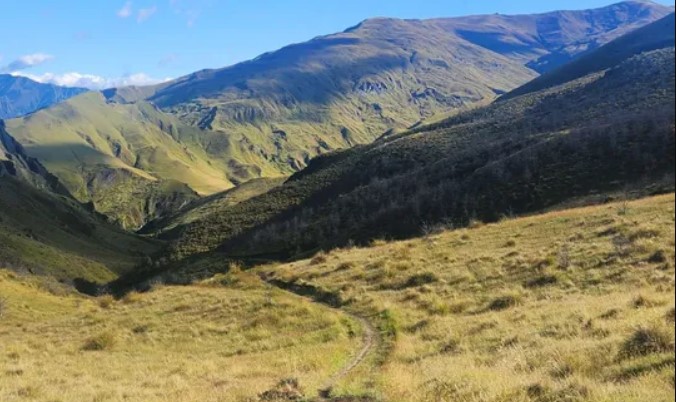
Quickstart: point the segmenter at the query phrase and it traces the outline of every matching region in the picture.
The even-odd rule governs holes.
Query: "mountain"
[[[440,222],[463,226],[476,220],[495,221],[506,215],[532,213],[587,197],[600,200],[622,191],[635,191],[640,194],[672,190],[674,186],[674,51],[671,47],[634,56],[607,70],[597,72],[559,86],[493,104],[408,133],[387,137],[368,145],[317,158],[303,171],[295,175],[282,186],[266,194],[227,208],[207,220],[199,220],[171,233],[175,256],[183,256],[218,250],[232,258],[288,258],[305,252],[370,241],[379,238],[398,238],[416,235]]]
[[[513,91],[501,98],[506,99],[528,93],[552,87],[616,65],[620,62],[643,52],[669,47],[673,47],[675,43],[676,15],[672,13],[668,16],[611,42],[597,51],[590,52],[579,57],[572,62],[560,68],[551,71],[537,78],[525,85]]]
[[[198,197],[196,190],[206,195],[233,187],[225,173],[227,169],[226,162],[217,165],[217,153],[210,159],[205,150],[230,146],[213,140],[198,129],[186,126],[173,117],[157,110],[153,105],[143,102],[128,105],[108,104],[102,93],[90,92],[26,117],[8,121],[8,130],[24,145],[27,152],[38,159],[63,183],[73,196],[81,202],[92,202],[97,210],[127,228],[140,228],[148,219],[178,209]]]
[[[48,84],[39,83],[24,77],[0,74],[0,119],[8,119],[26,115],[58,103],[87,91],[88,89],[64,87]]]
[[[80,202],[93,202],[97,210],[128,228],[138,228],[158,217],[164,217],[197,197],[222,192],[254,178],[287,176],[303,169],[314,156],[371,142],[385,134],[392,135],[439,115],[483,105],[582,52],[601,45],[629,31],[664,17],[671,9],[652,3],[631,1],[600,9],[517,16],[498,15],[426,20],[371,19],[343,32],[290,46],[237,65],[217,70],[204,70],[155,87],[110,89],[101,93],[88,93],[21,119],[8,122],[8,131],[51,171]]]
[[[0,120],[0,177],[7,177],[12,176],[37,187],[44,188],[58,192],[63,192],[63,188],[58,184],[58,179],[49,173],[39,161],[27,155],[23,147],[10,135],[6,132],[4,120]]]
[[[160,242],[137,237],[107,223],[105,218],[94,213],[91,208],[78,203],[70,196],[55,176],[51,175],[38,161],[26,155],[22,147],[4,129],[4,124],[0,120],[0,266],[22,272],[48,275],[63,281],[72,281],[78,279],[97,282],[109,281],[143,263],[145,258],[158,252],[162,246]]]

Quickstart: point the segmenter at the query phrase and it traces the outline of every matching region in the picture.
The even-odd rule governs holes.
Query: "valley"
[[[242,62],[164,79],[129,72],[120,78],[46,72],[45,62],[61,68],[72,63],[49,53],[24,54],[0,66],[0,127],[0,401],[191,402],[673,402],[675,378],[676,230],[676,53],[674,7],[645,0],[631,0],[594,9],[526,14],[486,14],[486,4],[466,5],[485,14],[427,19],[369,18],[345,30],[289,45]],[[137,60],[181,43],[203,67],[217,53],[239,49],[226,37],[214,38],[213,32],[235,32],[246,47],[268,43],[276,24],[253,36],[216,2],[173,2],[148,9],[131,1],[99,21],[98,35],[129,35],[122,59]],[[98,68],[119,63],[111,57],[118,45],[81,32],[69,39],[41,40],[109,56]],[[153,71],[172,71],[187,60],[164,54]],[[206,57],[202,41],[186,43],[180,30],[212,44]],[[204,6],[220,10],[211,15],[191,14]],[[149,42],[134,32],[163,34]],[[77,12],[104,11],[98,4]],[[247,10],[252,4],[232,5],[233,10]],[[213,29],[204,35],[197,22]],[[140,84],[107,88],[117,82]]]

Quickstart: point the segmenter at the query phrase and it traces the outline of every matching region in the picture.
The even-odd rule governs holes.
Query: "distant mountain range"
[[[81,88],[72,88],[40,83],[24,77],[0,74],[0,119],[8,119],[26,115],[53,105],[88,91],[87,89]]]
[[[403,238],[418,235],[438,224],[464,226],[476,220],[493,222],[503,216],[537,212],[586,197],[600,202],[619,192],[646,194],[674,190],[674,144],[675,74],[672,15],[647,27],[587,54],[585,66],[595,66],[578,77],[578,61],[573,61],[550,75],[550,80],[561,84],[507,99],[403,134],[386,137],[371,144],[317,158],[283,185],[264,194],[233,205],[222,204],[205,215],[176,226],[177,219],[153,227],[154,231],[172,242],[175,258],[217,250],[229,258],[288,258],[352,243],[365,244],[377,238]],[[635,48],[652,48],[654,43],[663,43],[662,48],[635,55]],[[620,53],[617,47],[627,43],[634,44]],[[194,210],[187,209],[185,215],[194,215]]]
[[[93,202],[95,209],[128,228],[138,228],[158,217],[165,216],[202,195],[217,193],[259,177],[281,177],[300,171],[316,156],[370,142],[386,134],[390,136],[446,115],[485,104],[582,54],[671,14],[671,8],[644,1],[630,1],[599,9],[518,16],[495,15],[426,20],[372,19],[342,32],[287,47],[234,66],[216,70],[206,70],[154,87],[115,89],[84,94],[23,118],[7,121],[8,131],[25,147],[27,154],[40,160],[80,202]]]

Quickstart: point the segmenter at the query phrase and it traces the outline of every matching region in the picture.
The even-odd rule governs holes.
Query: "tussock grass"
[[[636,201],[562,211],[431,235],[417,240],[376,244],[371,247],[334,250],[326,262],[300,262],[259,268],[279,280],[292,279],[323,289],[339,291],[356,306],[368,306],[373,311],[382,311],[391,330],[390,346],[372,392],[389,402],[503,402],[619,401],[636,402],[673,400],[673,333],[674,275],[674,252],[674,195],[668,195]],[[363,372],[356,373],[335,391],[349,393],[366,387],[359,377]]]
[[[299,378],[308,398],[316,397],[316,390],[350,359],[361,333],[360,326],[342,313],[264,285],[255,277],[238,271],[187,287],[162,286],[149,293],[131,294],[118,302],[109,298],[88,298],[75,294],[54,295],[42,289],[37,278],[24,277],[0,269],[0,293],[12,306],[0,320],[0,400],[73,401],[233,401],[258,400],[258,396],[287,378]]]

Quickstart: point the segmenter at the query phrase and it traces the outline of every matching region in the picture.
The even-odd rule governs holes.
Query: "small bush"
[[[558,267],[562,269],[568,269],[571,265],[570,247],[568,245],[564,245],[560,250],[557,257]]]
[[[554,275],[543,275],[526,282],[525,285],[526,288],[536,288],[549,286],[554,285],[558,283],[558,277]]]
[[[86,351],[103,351],[112,349],[116,345],[117,340],[114,334],[110,332],[104,332],[87,340],[82,349]]]
[[[508,240],[503,246],[505,248],[511,248],[516,246],[517,245],[516,241],[512,240]]]
[[[136,292],[131,292],[126,294],[122,300],[123,304],[134,304],[138,303],[142,300],[142,296],[140,293]]]
[[[105,295],[98,298],[98,303],[101,308],[107,309],[111,307],[114,304],[115,300],[112,295]]]
[[[304,393],[297,379],[286,379],[279,382],[274,388],[259,395],[259,401],[300,401],[304,399]]]
[[[656,301],[650,299],[642,295],[638,295],[632,302],[632,306],[636,309],[647,308],[652,308],[658,306],[660,303]]]
[[[618,309],[612,308],[614,309],[611,309],[602,314],[599,318],[606,320],[614,319],[618,317],[621,311]]]
[[[671,308],[666,315],[666,318],[668,322],[672,323],[676,322],[676,308]]]
[[[2,318],[6,313],[8,308],[7,306],[8,304],[6,299],[2,297],[0,297],[0,318]]]
[[[667,262],[667,257],[666,253],[662,250],[659,250],[654,253],[648,258],[648,262],[656,264],[664,263]]]
[[[508,295],[500,297],[495,299],[489,304],[488,309],[492,311],[501,311],[509,309],[518,305],[520,301],[518,296],[513,295]]]
[[[438,282],[439,278],[435,274],[431,273],[422,273],[424,274],[419,274],[411,276],[401,287],[404,288],[420,287],[421,286]]]
[[[673,334],[665,327],[655,325],[650,327],[641,327],[635,330],[633,334],[624,342],[621,348],[619,356],[622,359],[634,357],[644,356],[655,353],[664,353],[672,351],[674,347]]]
[[[310,261],[310,265],[318,265],[326,263],[328,259],[327,255],[324,252],[320,252],[314,256]]]

